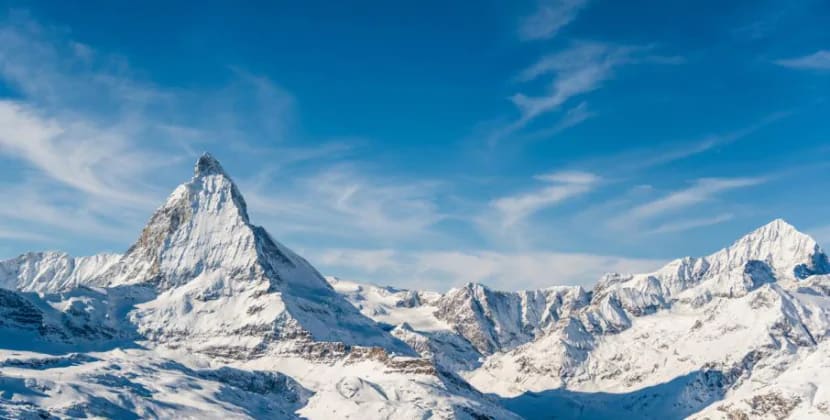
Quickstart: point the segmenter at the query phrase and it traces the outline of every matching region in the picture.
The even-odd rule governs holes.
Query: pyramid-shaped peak
[[[769,230],[781,232],[793,232],[800,233],[794,226],[782,218],[777,218],[763,226],[762,226],[757,230]]]
[[[89,283],[96,286],[146,285],[152,287],[159,298],[144,304],[136,317],[140,333],[181,346],[210,350],[238,343],[248,351],[259,351],[268,343],[284,340],[313,340],[345,343],[349,345],[376,346],[404,354],[413,354],[409,348],[362,314],[331,287],[317,270],[304,259],[271,237],[263,228],[250,224],[242,195],[215,158],[206,153],[197,160],[193,179],[177,187],[164,204],[155,212],[135,243],[120,259]]]
[[[815,242],[811,237],[801,232],[791,224],[781,218],[778,218],[760,227],[741,238],[738,242],[754,242],[758,241],[773,242],[802,241]]]
[[[766,263],[776,272],[803,279],[806,275],[826,273],[830,268],[828,264],[827,257],[813,238],[799,231],[793,226],[782,219],[776,219],[746,235],[727,248],[708,257],[708,261],[711,265],[710,271],[720,272],[724,268],[743,267],[752,260],[762,261]]]
[[[199,158],[196,163],[194,170],[194,174],[196,177],[213,175],[226,175],[219,161],[209,153],[205,152]]]

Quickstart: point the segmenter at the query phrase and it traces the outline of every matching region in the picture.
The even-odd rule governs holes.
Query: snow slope
[[[71,289],[85,284],[91,279],[99,275],[107,270],[120,259],[120,255],[110,254],[103,254],[86,257],[72,257],[64,253],[52,252],[31,252],[10,260],[0,261],[0,287],[13,290],[40,292],[55,292]]]

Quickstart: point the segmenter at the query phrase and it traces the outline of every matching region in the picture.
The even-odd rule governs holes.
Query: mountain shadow
[[[538,392],[528,392],[512,398],[502,398],[502,405],[507,409],[527,419],[594,420],[621,418],[632,420],[660,419],[665,420],[683,419],[722,399],[730,382],[730,374],[717,370],[699,370],[675,378],[667,382],[651,386],[627,393],[583,392],[564,389],[555,389]]]

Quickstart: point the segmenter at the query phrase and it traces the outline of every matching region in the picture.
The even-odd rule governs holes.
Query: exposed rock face
[[[498,351],[510,349],[533,340],[541,331],[575,309],[588,303],[588,294],[580,287],[560,287],[538,290],[514,292],[506,292],[494,291],[480,284],[469,283],[464,287],[452,290],[433,303],[436,308],[435,316],[453,326],[458,333],[468,340],[483,354],[491,354]]]
[[[29,300],[24,298],[21,294],[15,292],[4,290],[0,290],[0,325],[4,326],[33,331],[38,331],[45,327],[43,323],[44,319],[42,311],[33,305]]]

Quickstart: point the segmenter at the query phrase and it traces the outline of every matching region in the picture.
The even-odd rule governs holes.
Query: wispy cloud
[[[574,20],[575,20],[581,10],[588,4],[588,0],[540,0],[538,4],[537,8],[533,14],[524,18],[520,24],[519,29],[519,35],[522,40],[536,40],[553,38],[559,31]]]
[[[0,227],[0,238],[5,239],[18,240],[22,241],[35,242],[45,242],[51,239],[43,235],[37,234],[30,232]]]
[[[635,207],[618,217],[611,220],[612,227],[618,228],[629,228],[641,226],[643,222],[652,220],[658,217],[673,213],[700,204],[709,200],[721,193],[736,189],[759,185],[765,182],[765,178],[704,178],[696,180],[690,187],[672,192],[660,198]],[[672,229],[671,224],[667,228]]]
[[[615,72],[619,67],[629,64],[648,62],[664,64],[677,62],[674,60],[657,60],[658,57],[647,54],[652,48],[647,46],[638,46],[616,45],[607,43],[582,41],[572,43],[568,48],[546,56],[519,73],[515,80],[522,83],[534,81],[541,78],[551,79],[547,92],[535,96],[519,92],[509,98],[519,111],[520,115],[518,119],[494,131],[487,139],[491,147],[507,137],[524,128],[534,120],[543,115],[560,109],[569,100],[582,96],[599,88],[608,80],[614,77]],[[576,115],[572,115],[571,124],[584,121],[588,116],[576,106]]]
[[[596,187],[601,179],[595,174],[585,172],[569,171],[567,172],[556,172],[534,177],[539,181],[546,183],[545,187],[521,194],[499,198],[491,202],[491,206],[500,214],[502,227],[510,227],[522,221],[540,210],[553,206],[568,199],[587,193]]]
[[[338,165],[314,170],[310,173],[283,180],[279,174],[267,175],[253,183],[242,181],[249,202],[265,223],[281,232],[312,232],[325,233],[330,236],[340,235],[353,237],[383,239],[419,238],[432,233],[431,227],[446,217],[438,210],[435,200],[437,184],[429,181],[409,181],[368,175],[353,165]]]
[[[339,273],[363,281],[372,281],[379,284],[392,284],[413,288],[443,291],[470,282],[481,282],[498,289],[507,290],[548,287],[558,285],[579,285],[590,287],[606,272],[638,273],[652,271],[664,264],[663,260],[629,258],[616,256],[553,252],[507,253],[485,250],[476,250],[463,252],[449,251],[420,251],[406,252],[388,249],[329,249],[311,256],[312,262],[319,264],[329,273]]]
[[[163,89],[141,79],[124,59],[98,51],[93,47],[66,39],[66,32],[38,24],[26,12],[12,12],[0,24],[0,80],[15,93],[10,98],[0,100],[0,157],[19,166],[22,170],[6,173],[4,196],[15,197],[15,206],[3,206],[0,213],[6,219],[25,223],[28,231],[48,233],[52,243],[60,243],[67,233],[126,245],[137,233],[150,211],[162,201],[169,188],[158,181],[206,149],[244,147],[249,135],[281,141],[293,113],[294,99],[276,84],[238,69],[231,69],[232,83],[213,91],[187,91],[170,88]],[[301,151],[292,149],[286,155],[297,156]]]
[[[20,158],[56,181],[78,190],[105,199],[117,200],[129,203],[152,203],[151,196],[134,188],[142,176],[157,168],[158,164],[167,160],[147,151],[138,149],[126,139],[118,129],[111,130],[92,125],[82,119],[72,122],[42,116],[35,110],[18,102],[0,100],[0,153]]]
[[[750,125],[731,131],[706,135],[696,140],[681,142],[673,142],[666,145],[652,147],[648,149],[639,149],[629,150],[613,155],[594,158],[579,162],[580,167],[591,167],[613,168],[615,172],[626,172],[630,173],[643,171],[700,155],[737,142],[782,119],[792,115],[792,111],[781,111],[767,115]]]
[[[635,47],[619,46],[594,42],[582,42],[574,44],[571,48],[543,58],[532,66],[519,73],[519,81],[531,81],[543,76],[552,75],[554,79],[548,94],[541,96],[531,97],[521,93],[515,94],[510,100],[521,110],[521,118],[517,123],[517,127],[523,126],[533,119],[544,113],[555,109],[572,97],[595,90],[606,80],[610,78],[617,67],[630,61],[633,53],[639,49]]]
[[[587,103],[583,101],[576,106],[568,110],[561,120],[557,124],[553,129],[557,133],[574,126],[578,125],[587,120],[596,116],[596,113],[590,110]]]
[[[723,223],[734,219],[734,214],[728,213],[724,213],[712,217],[704,218],[692,218],[679,220],[666,223],[660,225],[656,228],[648,232],[650,234],[658,234],[675,233],[694,229],[709,226]]]
[[[0,206],[0,217],[9,223],[18,222],[19,226],[25,226],[25,231],[54,244],[63,242],[66,232],[74,239],[83,238],[126,246],[126,241],[132,238],[149,215],[144,211],[124,206],[120,203],[101,199],[95,196],[86,196],[71,189],[58,188],[53,182],[30,180],[13,185],[0,185],[0,195],[7,197],[14,197],[15,206]]]
[[[830,70],[830,51],[826,50],[820,50],[816,52],[808,55],[798,57],[778,60],[774,62],[781,66],[797,69],[808,70],[819,70],[823,71]]]
[[[556,122],[553,126],[529,132],[516,138],[519,140],[534,141],[549,139],[556,136],[570,128],[577,126],[590,119],[595,117],[597,113],[591,110],[588,106],[587,102],[583,101],[577,105],[567,110],[560,120]]]

